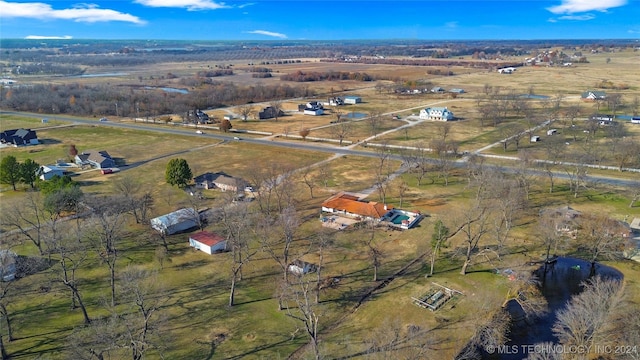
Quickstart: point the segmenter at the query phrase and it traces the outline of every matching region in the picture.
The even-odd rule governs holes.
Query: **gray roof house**
[[[97,151],[93,150],[91,151],[83,152],[76,155],[75,160],[76,164],[81,165],[89,165],[98,169],[115,167],[115,162],[107,152],[108,151]]]
[[[606,92],[602,91],[593,91],[589,90],[584,92],[581,95],[581,99],[584,100],[589,101],[602,100],[606,99]]]
[[[4,131],[0,133],[0,140],[2,143],[11,144],[15,146],[28,145],[34,145],[39,143],[35,130],[21,128],[19,129],[13,129]]]
[[[194,181],[196,188],[209,189],[215,189],[217,188],[223,191],[243,191],[248,184],[249,183],[240,178],[233,177],[223,172],[218,172],[214,173],[208,172],[195,177],[194,176]]]

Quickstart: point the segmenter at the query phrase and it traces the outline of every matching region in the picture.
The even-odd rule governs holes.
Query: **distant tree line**
[[[520,66],[522,62],[504,62],[498,63],[494,62],[490,63],[484,63],[475,61],[459,60],[450,60],[446,61],[442,60],[424,59],[415,58],[409,59],[395,59],[371,57],[361,57],[356,59],[350,58],[348,60],[340,58],[336,59],[320,59],[324,62],[344,62],[370,64],[383,64],[409,66],[457,66],[483,68],[505,67],[512,66]]]
[[[211,70],[201,71],[197,72],[197,76],[202,77],[216,77],[223,76],[234,75],[234,74],[233,70],[229,69],[219,69],[215,70]]]
[[[321,81],[350,80],[365,81],[373,81],[377,79],[367,73],[353,72],[340,72],[336,71],[324,72],[304,72],[299,70],[289,74],[280,75],[280,79],[284,81],[293,81],[300,82]]]
[[[168,93],[161,90],[149,90],[142,87],[74,84],[60,85],[36,85],[25,87],[0,87],[0,107],[13,110],[55,114],[72,114],[86,116],[156,117],[162,114],[184,113],[191,109],[208,109],[220,107],[230,104],[241,104],[270,101],[276,99],[306,96],[312,96],[312,90],[301,87],[294,87],[286,84],[242,86],[227,82],[204,81],[189,77],[189,86],[198,86],[187,93]],[[181,79],[182,83],[188,79]]]

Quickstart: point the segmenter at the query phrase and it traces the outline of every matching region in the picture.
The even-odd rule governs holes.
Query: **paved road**
[[[156,132],[169,134],[189,136],[227,141],[238,141],[233,138],[240,135],[234,133],[229,135],[212,133],[196,134],[195,127],[177,126],[150,126],[141,124],[112,121],[102,122],[91,119],[82,119],[64,116],[47,116],[51,120],[67,121],[78,124],[122,128]],[[267,146],[274,146],[294,150],[304,150],[329,153],[339,156],[357,156],[375,158],[380,157],[377,153],[345,147],[323,144],[315,144],[303,142],[293,142],[275,141],[271,139],[249,138],[242,137],[242,142]],[[636,180],[620,179],[608,176],[592,175],[587,175],[587,181],[625,187],[640,187],[640,177]],[[516,171],[514,167],[493,165],[484,165],[487,167],[503,173],[512,173]],[[42,118],[42,114],[2,111],[1,114]],[[547,177],[546,172],[530,168],[528,172],[532,175]],[[557,171],[554,176],[561,179],[568,179],[570,175]],[[399,155],[391,154],[388,158],[400,161],[405,160]],[[455,162],[455,166],[462,167],[468,166],[461,160]]]

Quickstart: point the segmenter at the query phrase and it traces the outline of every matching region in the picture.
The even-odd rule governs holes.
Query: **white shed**
[[[152,228],[166,235],[170,235],[182,231],[198,226],[199,222],[199,214],[194,208],[184,208],[174,212],[151,219],[150,223]]]
[[[346,96],[344,99],[344,103],[347,104],[354,104],[361,103],[362,101],[361,97],[355,96]]]
[[[294,260],[288,267],[288,271],[294,274],[301,275],[303,275],[309,273],[316,272],[318,267],[314,264],[305,261],[299,260]]]
[[[204,252],[210,255],[214,253],[226,251],[226,245],[227,241],[221,236],[217,234],[205,231],[201,231],[193,234],[189,236],[189,242],[190,246],[196,249]]]

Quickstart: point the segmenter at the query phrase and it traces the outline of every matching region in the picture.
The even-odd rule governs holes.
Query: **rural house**
[[[92,150],[92,151],[83,152],[75,156],[75,160],[76,164],[81,165],[89,165],[95,168],[99,169],[115,167],[115,162],[108,153],[107,151],[96,151]]]
[[[7,144],[10,144],[14,146],[33,145],[39,144],[39,143],[35,130],[21,128],[17,129],[7,130],[0,133],[0,142]]]
[[[151,227],[164,235],[169,235],[193,228],[199,225],[199,214],[194,208],[183,208],[168,214],[157,217],[150,220]]]
[[[322,202],[322,211],[327,213],[343,215],[350,217],[375,220],[379,220],[393,208],[392,206],[376,202],[370,202],[361,200],[355,195],[344,192],[340,192]]]
[[[258,115],[260,120],[275,118],[277,113],[278,117],[285,115],[283,114],[285,113],[281,110],[276,111],[276,109],[270,106],[269,106],[260,111]]]
[[[419,115],[420,119],[446,121],[454,119],[454,114],[445,107],[434,107],[432,108],[427,108],[421,110]]]
[[[218,172],[214,173],[208,172],[193,178],[196,188],[207,189],[215,189],[217,188],[223,191],[233,191],[235,192],[242,191],[249,185],[246,181],[240,178],[233,177],[223,172]]]
[[[201,231],[190,235],[189,238],[189,245],[195,249],[199,250],[211,255],[218,252],[222,252],[227,250],[226,247],[227,241],[221,236],[217,234],[205,231]]]
[[[302,112],[306,115],[312,115],[316,116],[319,115],[323,115],[324,111],[323,106],[320,102],[316,101],[312,101],[305,104],[301,104],[298,106],[298,110]]]
[[[55,176],[59,176],[60,177],[64,176],[64,169],[61,168],[56,166],[50,165],[44,165],[46,166],[42,166],[37,170],[37,174],[38,178],[44,181],[49,180]]]
[[[606,93],[603,91],[593,91],[589,90],[584,92],[581,95],[581,99],[585,101],[591,101],[602,100],[606,99]]]

